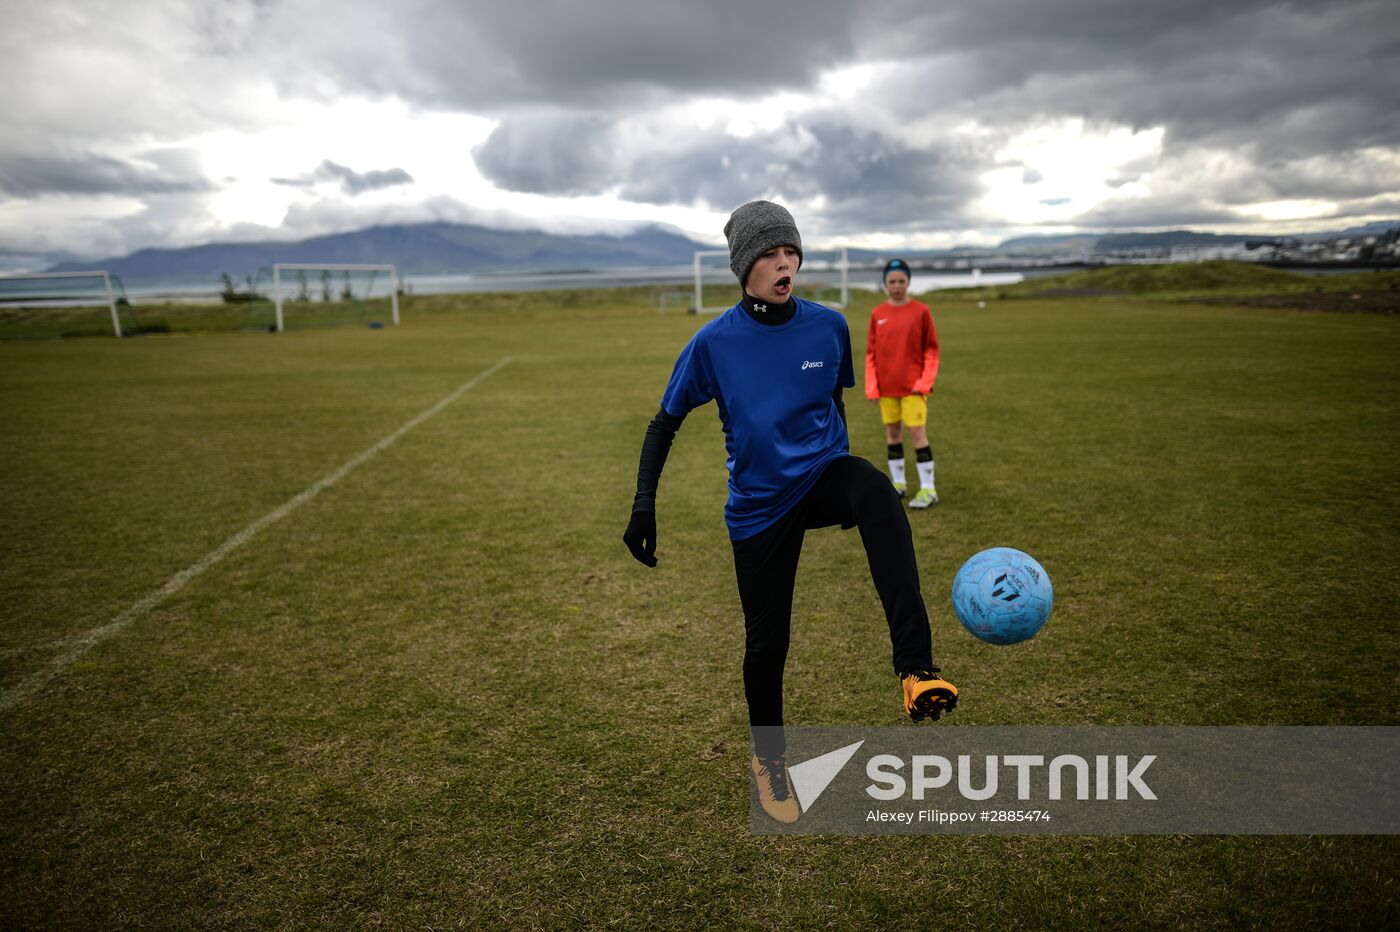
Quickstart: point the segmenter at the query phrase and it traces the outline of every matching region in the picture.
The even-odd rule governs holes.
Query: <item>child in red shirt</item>
[[[938,503],[934,480],[934,463],[926,432],[927,412],[926,398],[935,382],[939,363],[939,346],[929,306],[909,298],[910,268],[902,259],[891,259],[883,270],[883,282],[889,299],[872,310],[867,341],[865,390],[867,398],[878,403],[887,432],[888,460],[892,482],[902,498],[906,493],[903,433],[906,425],[915,449],[920,486],[909,507],[922,510]]]

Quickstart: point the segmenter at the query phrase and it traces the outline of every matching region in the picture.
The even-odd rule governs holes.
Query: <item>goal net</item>
[[[0,337],[17,339],[107,335],[123,336],[138,333],[137,323],[119,278],[104,270],[54,273],[33,273],[0,276]]]
[[[281,332],[286,330],[347,325],[375,327],[399,323],[399,279],[394,264],[355,264],[276,263],[271,268],[260,271],[254,284],[249,290],[254,299],[247,302],[243,328]]]
[[[849,261],[846,247],[830,249],[803,249],[803,260],[797,279],[795,295],[843,311],[849,302]],[[703,250],[694,252],[692,313],[711,314],[722,312],[735,304],[739,296],[738,284],[729,264],[729,253],[724,250]]]

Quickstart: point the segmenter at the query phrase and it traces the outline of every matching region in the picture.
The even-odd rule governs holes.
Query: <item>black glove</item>
[[[623,535],[623,541],[636,560],[650,567],[655,567],[658,561],[655,556],[657,541],[656,521],[654,512],[644,511],[634,511]]]

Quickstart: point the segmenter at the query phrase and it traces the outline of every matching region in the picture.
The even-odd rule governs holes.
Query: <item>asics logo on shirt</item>
[[[803,361],[801,368],[804,370],[811,368],[820,368],[824,366],[824,361]]]

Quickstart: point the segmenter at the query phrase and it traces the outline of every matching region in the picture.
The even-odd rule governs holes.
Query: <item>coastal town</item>
[[[1234,236],[1186,232],[1148,233],[1009,239],[994,249],[960,249],[945,253],[910,258],[915,267],[933,270],[1004,270],[1214,261],[1236,261],[1283,267],[1314,268],[1400,267],[1400,220],[1352,230],[1293,236]]]

